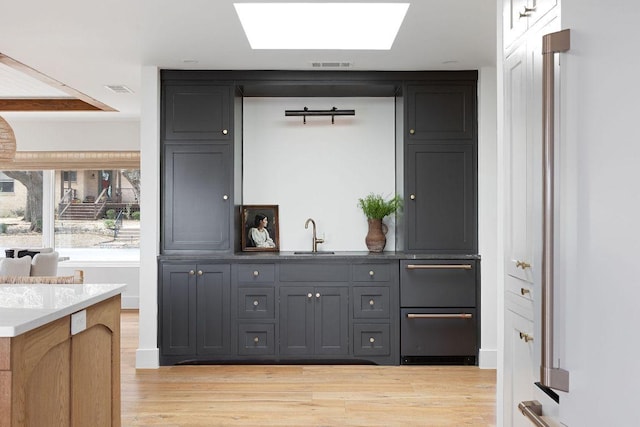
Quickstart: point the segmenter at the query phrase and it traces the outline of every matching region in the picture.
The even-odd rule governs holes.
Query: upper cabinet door
[[[232,99],[231,87],[226,85],[173,85],[167,84],[164,88],[163,100],[164,116],[164,140],[198,140],[221,141],[232,141],[232,107],[231,103]]]
[[[407,110],[406,142],[410,143],[434,140],[441,142],[445,140],[474,140],[476,132],[476,90],[474,84],[459,83],[453,84],[408,85],[406,94]]]
[[[528,29],[534,27],[536,23],[557,5],[558,0],[503,0],[503,28],[504,48],[507,48],[521,36],[526,33]]]

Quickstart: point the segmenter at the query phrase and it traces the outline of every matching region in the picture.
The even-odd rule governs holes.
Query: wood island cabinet
[[[12,338],[0,338],[0,427],[46,426],[67,426],[82,427],[86,426],[111,427],[121,425],[120,388],[120,294],[86,308],[86,329],[72,335],[71,314]]]

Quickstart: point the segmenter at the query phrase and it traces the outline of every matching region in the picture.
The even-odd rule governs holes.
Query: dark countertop
[[[412,253],[396,251],[387,251],[380,253],[373,253],[365,251],[337,251],[330,253],[326,251],[319,251],[315,255],[309,251],[299,251],[304,253],[299,253],[292,251],[269,252],[250,251],[244,252],[213,254],[193,253],[187,254],[183,253],[174,255],[170,254],[163,254],[158,256],[158,260],[177,261],[187,261],[191,260],[214,261],[250,262],[261,261],[304,260],[304,261],[315,260],[339,261],[340,260],[359,260],[363,261],[390,260],[474,260],[482,258],[479,254],[453,254],[439,253],[435,254],[419,253]]]

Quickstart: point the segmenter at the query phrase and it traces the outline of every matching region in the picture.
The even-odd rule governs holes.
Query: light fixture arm
[[[303,124],[306,124],[306,116],[331,116],[331,123],[334,124],[334,116],[354,116],[356,111],[352,109],[348,110],[339,110],[335,107],[329,110],[309,110],[307,106],[302,110],[285,110],[285,116],[303,116]]]

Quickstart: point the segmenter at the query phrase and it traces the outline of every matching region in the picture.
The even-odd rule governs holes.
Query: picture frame
[[[241,215],[241,250],[252,252],[278,252],[280,247],[279,232],[279,216],[278,205],[245,205],[241,207],[240,217]],[[266,226],[266,234],[262,231],[263,227],[258,224],[260,217],[266,217],[267,221]]]

